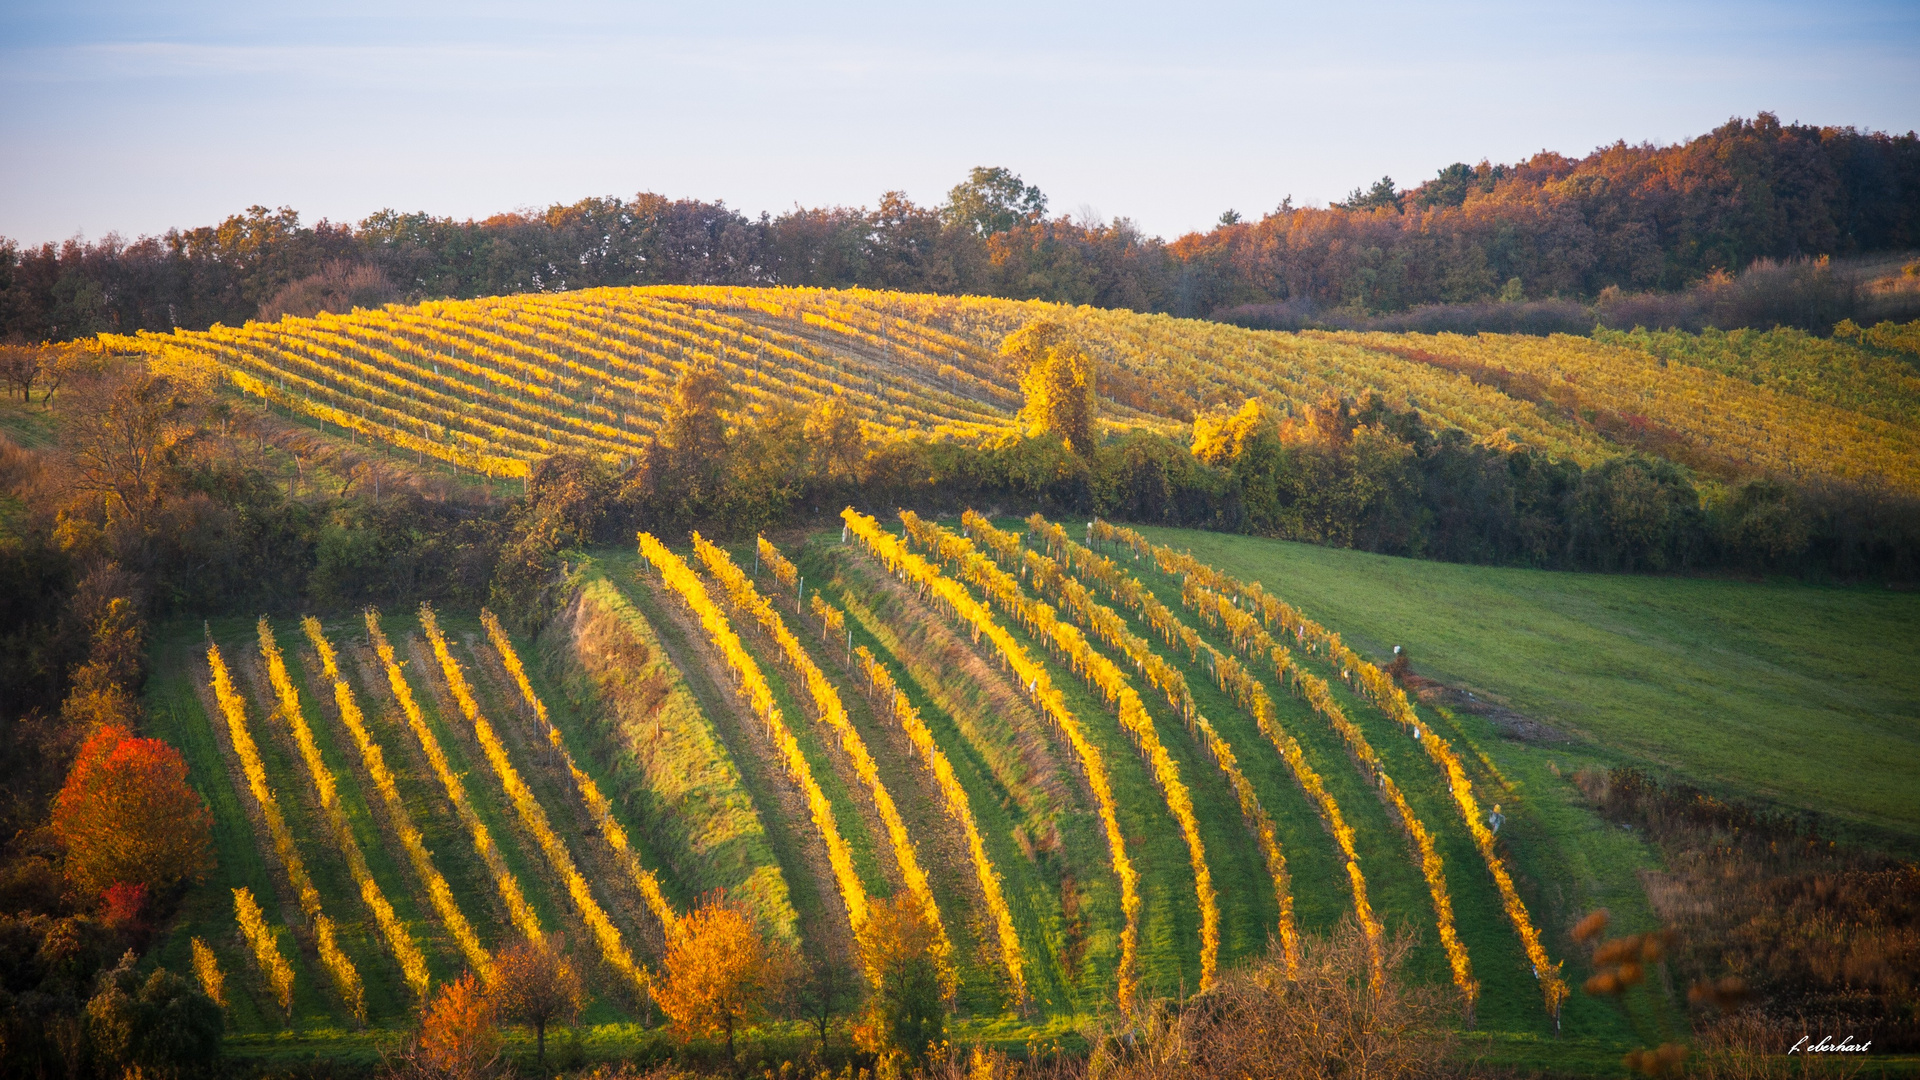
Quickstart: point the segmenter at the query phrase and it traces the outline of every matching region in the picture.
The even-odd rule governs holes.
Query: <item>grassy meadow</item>
[[[1920,611],[1920,594],[1870,586],[1564,573],[1426,562],[1256,538],[1170,529],[1144,529],[1154,541],[1184,548],[1230,574],[1259,581],[1384,663],[1397,644],[1409,650],[1415,671],[1482,696],[1575,737],[1582,751],[1611,760],[1642,762],[1718,793],[1754,797],[1818,814],[1844,827],[1866,829],[1909,849],[1920,848]]]

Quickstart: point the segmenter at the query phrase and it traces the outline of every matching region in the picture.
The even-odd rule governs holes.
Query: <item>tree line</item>
[[[1326,208],[1293,207],[1290,198],[1256,220],[1228,210],[1214,229],[1164,242],[1123,217],[1049,216],[1046,195],[1005,168],[977,168],[937,206],[920,206],[898,191],[882,194],[877,207],[819,207],[751,218],[722,203],[641,193],[465,221],[385,209],[356,224],[303,224],[294,209],[254,206],[217,224],[128,240],[116,236],[26,247],[0,238],[0,340],[64,340],[104,331],[190,329],[399,300],[471,297],[616,285],[712,284],[862,287],[1035,299],[1201,317],[1241,308],[1240,320],[1275,326],[1504,301],[1585,304],[1575,315],[1556,309],[1550,319],[1585,319],[1599,298],[1669,293],[1767,261],[1853,256],[1920,247],[1920,136],[1787,124],[1765,112],[1671,147],[1617,143],[1577,159],[1546,151],[1518,164],[1450,164],[1427,182],[1403,189],[1387,177]],[[1647,308],[1648,317],[1725,326],[1804,322],[1791,299],[1754,311]],[[1511,307],[1481,317],[1515,322]],[[1823,333],[1837,317],[1821,308]]]

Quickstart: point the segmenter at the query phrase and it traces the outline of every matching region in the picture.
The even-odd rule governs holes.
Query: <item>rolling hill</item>
[[[693,362],[717,364],[749,412],[841,394],[871,435],[912,434],[979,442],[1017,430],[1020,373],[997,355],[1002,338],[1042,314],[1068,321],[1099,362],[1102,424],[1174,431],[1202,410],[1254,397],[1293,411],[1330,393],[1358,397],[1370,390],[1493,446],[1522,446],[1587,465],[1622,449],[1650,449],[1724,481],[1764,474],[1819,482],[1839,480],[1909,495],[1920,493],[1920,375],[1885,349],[1783,331],[1683,337],[1719,347],[1677,348],[1672,341],[1641,336],[1283,334],[1157,315],[1029,302],[862,291],[673,286],[602,289],[404,306],[195,332],[102,337],[102,343],[223,382],[345,433],[492,477],[525,476],[531,462],[563,450],[630,462],[648,442],[673,379]]]

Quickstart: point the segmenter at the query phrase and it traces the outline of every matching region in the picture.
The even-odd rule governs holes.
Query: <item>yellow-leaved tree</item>
[[[1055,319],[1039,319],[1008,335],[1001,344],[1000,355],[1025,365],[1021,383],[1026,403],[1021,416],[1032,434],[1051,434],[1062,438],[1073,452],[1083,454],[1092,451],[1094,434],[1093,419],[1096,376],[1093,359],[1068,327]]]
[[[789,955],[762,932],[744,906],[714,893],[681,920],[679,932],[669,942],[662,976],[653,986],[654,1000],[668,1016],[673,1030],[682,1038],[724,1035],[729,1062],[735,1059],[735,1031],[756,1024],[785,985],[792,964]]]

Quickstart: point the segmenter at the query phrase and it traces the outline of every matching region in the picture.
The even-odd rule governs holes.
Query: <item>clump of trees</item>
[[[1482,319],[1486,330],[1564,317],[1549,306],[1516,321],[1525,304],[1591,305],[1611,289],[1654,311],[1661,296],[1766,261],[1920,248],[1920,137],[1783,123],[1764,112],[1671,147],[1617,143],[1577,159],[1548,151],[1514,164],[1455,163],[1410,189],[1385,178],[1326,208],[1295,207],[1289,197],[1258,218],[1229,211],[1215,228],[1168,242],[1144,235],[1129,220],[1049,215],[1047,196],[1006,168],[976,168],[937,206],[919,206],[898,191],[882,194],[876,207],[819,207],[752,219],[718,201],[607,197],[466,221],[384,210],[356,224],[302,224],[296,211],[254,206],[213,226],[171,230],[161,236],[23,247],[0,238],[0,340],[67,340],[106,330],[193,328],[402,299],[461,298],[612,285],[711,284],[864,287],[1044,300],[1199,316],[1241,308],[1238,317],[1329,322],[1426,308],[1425,323]],[[1711,325],[1802,325],[1806,290],[1789,290],[1777,304],[1762,297],[1770,274],[1725,312],[1721,298],[1673,309],[1673,318],[1765,320]]]

